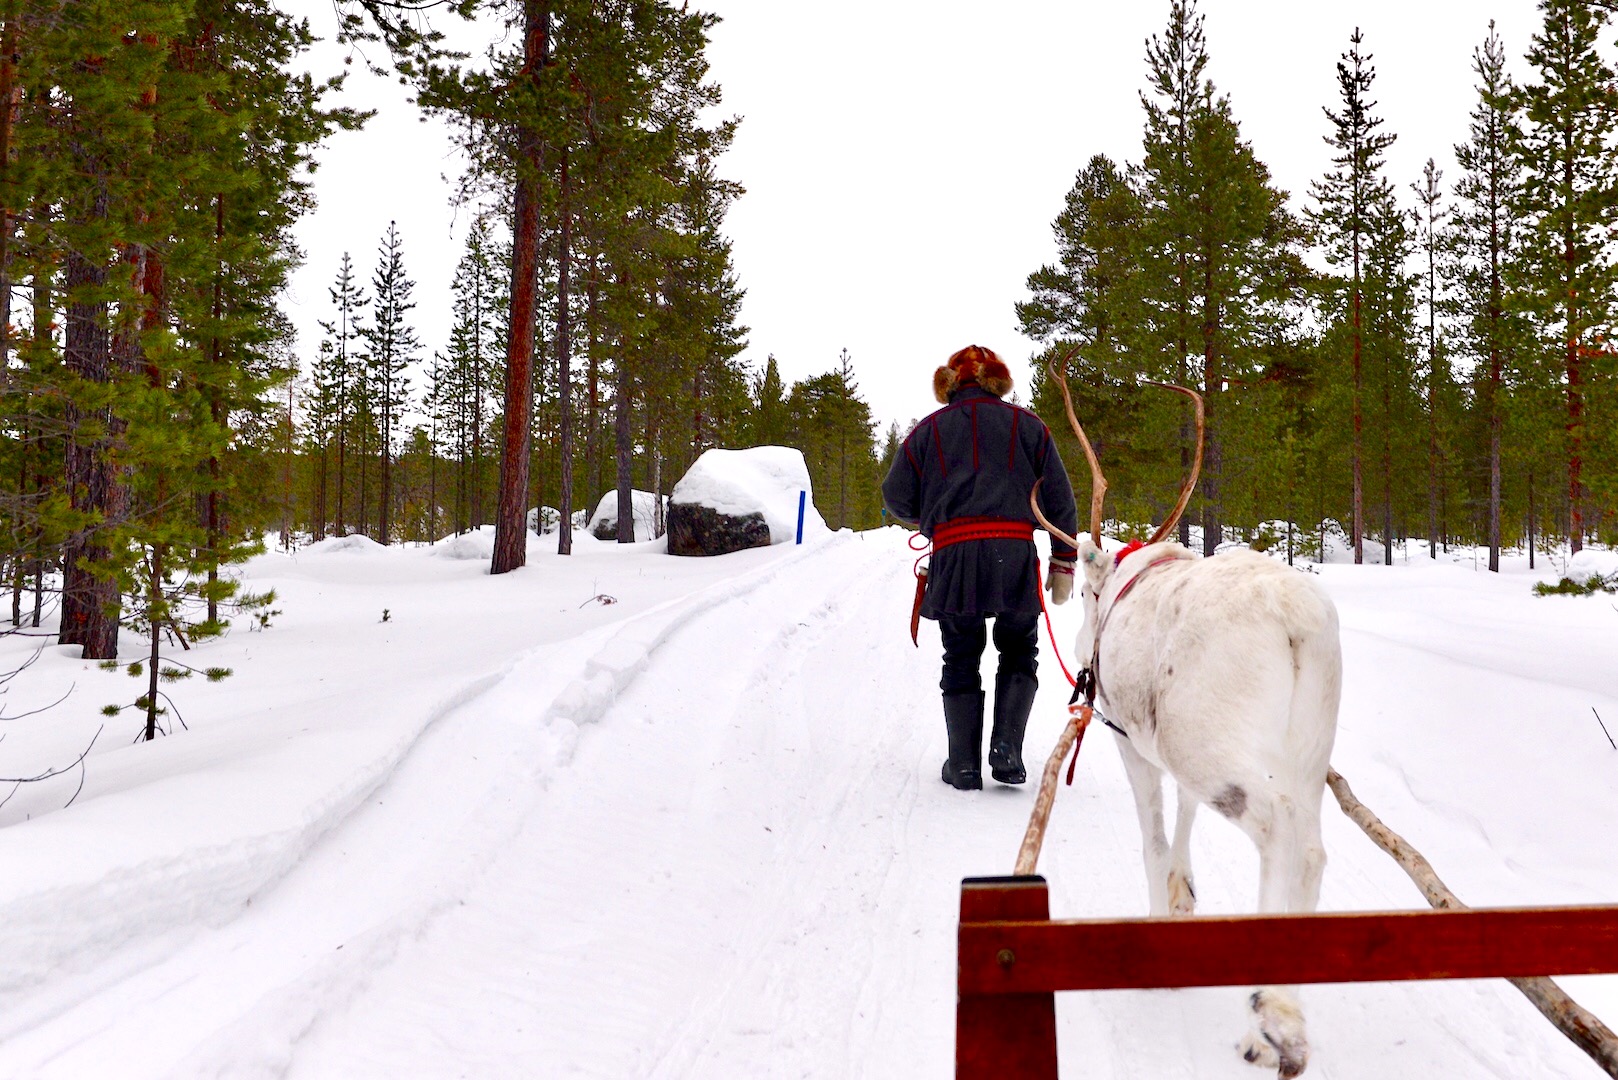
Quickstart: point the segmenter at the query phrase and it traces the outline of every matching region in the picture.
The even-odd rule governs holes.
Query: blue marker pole
[[[803,530],[806,506],[806,491],[801,490],[799,502],[796,535],[796,544],[801,545],[803,538]]]

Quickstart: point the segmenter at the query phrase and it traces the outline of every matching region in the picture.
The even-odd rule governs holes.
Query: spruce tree
[[[787,445],[791,426],[786,407],[786,387],[781,377],[774,353],[768,355],[762,369],[752,381],[751,392],[752,405],[747,426],[749,441],[754,445]]]

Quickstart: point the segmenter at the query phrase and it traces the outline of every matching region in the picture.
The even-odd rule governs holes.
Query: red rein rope
[[[1039,577],[1039,570],[1040,564],[1036,554],[1036,592],[1039,598],[1043,617],[1051,647],[1060,667],[1070,686],[1077,687],[1076,679],[1066,667],[1055,639],[1049,611],[1045,599],[1044,589],[1040,586]],[[1070,765],[1067,782],[1071,786],[1073,773]],[[1076,764],[1077,754],[1074,754],[1074,764]]]

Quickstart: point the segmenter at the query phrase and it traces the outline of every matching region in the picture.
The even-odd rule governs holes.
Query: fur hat
[[[962,385],[973,384],[998,397],[1003,397],[1011,390],[1012,380],[1008,368],[993,351],[976,345],[970,345],[951,356],[946,365],[936,369],[933,381],[934,396],[940,404],[947,404],[950,396]]]

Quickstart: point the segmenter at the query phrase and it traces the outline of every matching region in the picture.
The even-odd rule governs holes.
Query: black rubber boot
[[[991,774],[996,781],[1014,785],[1026,782],[1026,773],[1022,758],[1022,749],[1026,728],[1037,690],[1037,680],[1027,673],[998,673],[996,680],[993,725],[990,741],[989,756]]]
[[[946,694],[942,697],[948,738],[949,755],[942,769],[942,781],[960,790],[980,790],[983,786],[981,772],[981,756],[985,695],[984,691],[971,691],[963,693]]]

